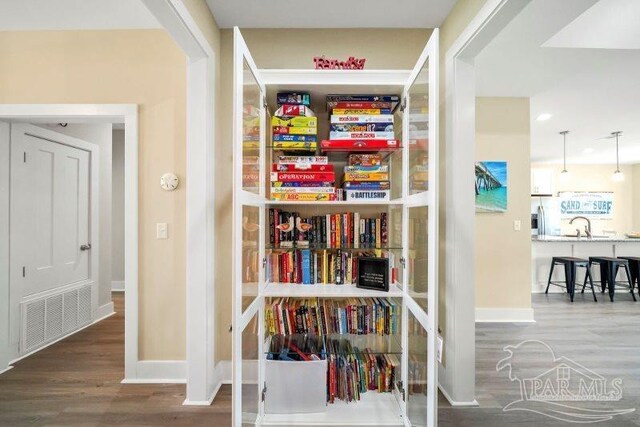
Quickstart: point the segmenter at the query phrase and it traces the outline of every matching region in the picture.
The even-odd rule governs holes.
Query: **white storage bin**
[[[288,361],[266,360],[265,367],[265,380],[267,389],[264,408],[266,414],[297,413],[317,413],[326,411],[326,386],[327,360],[297,361]]]

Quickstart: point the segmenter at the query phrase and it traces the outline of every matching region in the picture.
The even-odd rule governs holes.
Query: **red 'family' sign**
[[[315,64],[315,69],[350,69],[357,70],[364,69],[366,58],[359,59],[354,57],[349,57],[346,61],[342,61],[335,59],[327,59],[324,55],[320,57],[314,57],[313,60]]]

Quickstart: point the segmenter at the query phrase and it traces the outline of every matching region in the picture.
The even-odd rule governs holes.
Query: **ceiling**
[[[236,26],[246,28],[432,28],[440,26],[457,0],[396,0],[392,2],[385,0],[324,0],[320,1],[300,0],[206,0],[220,28],[230,28]]]
[[[477,96],[508,96],[531,97],[531,150],[532,162],[561,162],[563,152],[561,130],[569,130],[567,149],[568,162],[591,164],[615,163],[615,140],[602,138],[614,131],[624,131],[620,141],[620,158],[623,163],[640,163],[640,80],[637,73],[640,68],[640,51],[635,46],[639,44],[637,19],[640,15],[640,0],[534,0],[476,57]],[[552,114],[551,118],[545,121],[535,120],[542,113]],[[634,19],[634,26],[628,23]]]
[[[17,30],[52,30],[93,29],[138,29],[161,28],[160,24],[139,0],[0,0],[0,31]]]

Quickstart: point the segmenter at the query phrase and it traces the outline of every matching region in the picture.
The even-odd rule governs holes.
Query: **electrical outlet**
[[[514,231],[521,231],[521,221],[519,220],[515,220],[513,225]]]
[[[167,223],[157,223],[157,239],[168,239],[168,227]]]

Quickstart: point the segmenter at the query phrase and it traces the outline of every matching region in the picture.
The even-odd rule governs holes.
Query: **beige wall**
[[[558,179],[563,165],[533,164],[532,168],[543,168],[552,170],[553,183],[552,194],[565,191],[575,191],[614,192],[614,206],[612,219],[602,220],[595,219],[591,220],[593,233],[602,235],[605,230],[613,230],[620,235],[633,230],[634,211],[633,206],[634,200],[634,194],[640,191],[640,186],[634,186],[633,169],[631,165],[621,165],[620,169],[625,174],[625,180],[621,182],[613,182],[612,176],[616,164],[598,165],[582,165],[568,164],[569,178],[565,183]],[[568,219],[561,221],[561,234],[575,234],[576,227],[582,228],[585,224],[581,222],[570,225]]]
[[[431,30],[373,30],[363,29],[355,30],[297,29],[293,30],[253,29],[242,29],[242,34],[258,67],[263,68],[314,68],[313,56],[324,54],[329,57],[363,56],[367,58],[366,67],[370,69],[412,69],[429,37]],[[233,31],[226,29],[221,31],[221,82],[220,139],[216,147],[216,176],[217,188],[216,209],[218,233],[218,253],[228,253],[230,249],[232,221],[232,183],[230,178],[232,174],[232,132],[231,123]],[[218,257],[219,262],[216,266],[217,299],[216,322],[216,360],[231,358],[231,335],[227,332],[231,321],[231,264],[224,257]]]
[[[476,160],[481,161],[502,160],[507,162],[507,182],[508,204],[506,213],[476,213],[475,249],[476,253],[476,308],[531,308],[531,240],[529,227],[531,202],[530,193],[530,135],[529,98],[476,98]],[[514,220],[521,220],[521,231],[514,231]]]
[[[447,51],[488,0],[458,0],[440,28],[440,40],[439,47],[440,51],[439,66],[439,150],[440,154],[439,175],[439,255],[438,327],[446,341],[446,271],[446,211],[446,204],[447,198],[445,182],[446,174],[445,152],[446,144],[446,104],[445,89],[446,85],[445,60]]]
[[[640,164],[636,164],[632,166],[632,174],[631,181],[632,179],[633,197],[633,202],[632,207],[633,211],[632,222],[632,229],[636,232],[640,232]]]
[[[163,30],[123,30],[118,31],[82,31],[0,32],[0,103],[134,103],[139,105],[139,343],[139,359],[185,359],[185,106],[186,62],[183,54]],[[173,171],[184,181],[175,192],[164,192],[158,184],[161,173]],[[156,222],[167,222],[169,226],[169,240],[155,240]]]

